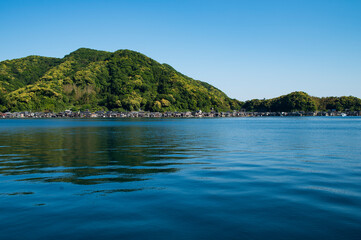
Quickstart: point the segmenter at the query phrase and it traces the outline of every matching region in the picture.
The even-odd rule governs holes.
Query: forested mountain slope
[[[241,109],[241,102],[231,99],[218,89],[204,82],[194,80],[178,72],[167,64],[161,64],[140,53],[128,50],[120,50],[112,53],[103,51],[81,48],[60,59],[34,56],[0,62],[0,111],[21,111],[25,110],[40,111],[60,111],[66,109],[90,109],[94,110],[101,109],[122,111],[127,110],[170,111],[203,110],[208,112],[212,109],[221,111]]]
[[[61,111],[66,109],[77,110],[101,110],[128,111],[136,110],[157,111],[190,111],[199,110],[208,111],[212,110],[221,111],[240,110],[264,112],[279,112],[329,110],[334,109],[340,111],[348,110],[355,111],[361,111],[361,99],[354,97],[313,97],[303,92],[295,92],[275,98],[259,100],[255,99],[244,102],[229,98],[225,93],[205,82],[195,80],[180,73],[167,64],[161,64],[150,58],[138,52],[127,50],[119,50],[115,52],[100,51],[85,48],[81,48],[62,58],[54,58],[34,56],[0,62],[0,111]]]

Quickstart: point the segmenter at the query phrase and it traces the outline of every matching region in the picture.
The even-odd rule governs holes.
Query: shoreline
[[[51,112],[32,112],[28,111],[20,112],[12,112],[0,113],[0,119],[16,119],[53,118],[117,118],[213,118],[236,117],[282,117],[323,116],[339,116],[343,117],[348,116],[361,116],[361,111],[347,111],[343,112],[337,111],[327,111],[305,112],[301,111],[289,112],[247,112],[243,111],[223,112],[202,112],[201,110],[192,112],[156,112],[134,111],[128,112],[96,111],[98,112],[83,111],[73,112],[69,110],[57,113]]]

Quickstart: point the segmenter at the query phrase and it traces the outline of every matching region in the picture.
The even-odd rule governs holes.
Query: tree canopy
[[[347,96],[339,97],[327,97],[323,98],[313,97],[304,92],[292,92],[292,93],[275,98],[269,99],[262,99],[264,100],[255,99],[247,101],[243,104],[243,109],[244,107],[247,111],[268,112],[287,112],[300,111],[309,112],[318,110],[319,111],[327,111],[331,110],[344,111],[348,110],[353,111],[361,111],[361,99],[352,96],[346,97]]]
[[[85,109],[99,109],[125,111],[135,110],[164,111],[175,111],[200,110],[209,111],[213,109],[221,111],[237,110],[241,108],[241,102],[231,99],[218,89],[204,82],[198,81],[181,74],[167,64],[161,64],[150,58],[140,53],[128,50],[119,50],[114,53],[81,48],[60,59],[35,56],[0,62],[0,89],[2,96],[0,100],[1,110],[19,111],[26,110],[47,110],[58,111],[66,109],[80,110]]]
[[[193,79],[177,71],[168,64],[161,64],[143,54],[129,50],[120,50],[113,52],[100,51],[86,48],[81,48],[61,58],[54,58],[34,56],[0,62],[0,111],[23,111],[27,110],[36,111],[61,111],[66,109],[79,110],[105,110],[128,111],[136,110],[159,111],[192,111],[196,110],[211,111],[227,111],[244,109],[248,111],[269,112],[313,111],[318,110],[361,111],[361,99],[354,97],[328,97],[322,98],[312,97],[303,92],[295,92],[272,99],[255,99],[244,102],[229,98],[226,94],[208,83]]]

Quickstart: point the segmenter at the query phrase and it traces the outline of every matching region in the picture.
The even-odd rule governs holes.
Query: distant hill
[[[255,111],[262,112],[267,111],[278,112],[328,110],[334,109],[340,111],[348,110],[361,111],[361,99],[354,97],[333,97],[319,98],[310,96],[303,92],[294,92],[277,98],[260,100],[256,99],[243,102],[230,98],[220,90],[205,82],[195,80],[180,73],[167,64],[161,64],[150,58],[138,52],[127,50],[120,50],[113,52],[100,51],[84,48],[80,48],[61,59],[57,58],[34,56],[0,62],[0,111],[62,111],[66,109],[77,110],[103,110],[126,111],[139,110],[154,111],[190,111],[199,110],[208,111],[212,110],[225,111],[245,109],[249,111]]]
[[[95,110],[99,109],[123,111],[137,110],[158,111],[175,111],[200,110],[208,111],[212,109],[220,111],[236,110],[241,108],[242,103],[229,97],[218,89],[204,82],[192,79],[178,72],[167,64],[161,64],[150,58],[140,53],[128,50],[121,50],[114,52],[108,52],[82,48],[69,54],[62,59],[34,56],[0,62],[0,111],[22,111],[26,110],[39,111],[60,111],[66,109],[81,110],[90,109]]]
[[[262,100],[256,99],[250,100],[245,102],[242,107],[248,111],[265,112],[284,112],[303,111],[307,112],[314,111],[326,111],[330,110],[343,111],[349,110],[350,111],[361,111],[361,99],[352,96],[334,97],[322,97],[324,98],[313,97],[304,92],[292,92],[292,93],[275,98]]]

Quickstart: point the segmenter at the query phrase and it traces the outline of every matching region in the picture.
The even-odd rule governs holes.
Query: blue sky
[[[315,96],[335,96],[350,95],[361,97],[361,0],[238,0],[208,1],[170,0],[147,1],[143,0],[114,1],[76,0],[47,1],[33,0],[0,0],[0,60],[18,58],[30,55],[61,57],[81,47],[110,51],[121,49],[129,49],[141,52],[162,63],[168,63],[181,72],[193,78],[207,82],[217,87],[233,98],[244,100],[256,98],[270,98],[296,91],[304,91]]]

